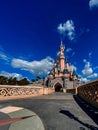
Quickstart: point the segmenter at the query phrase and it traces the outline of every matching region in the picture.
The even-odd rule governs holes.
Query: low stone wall
[[[54,89],[52,88],[45,88],[44,86],[40,87],[35,87],[31,86],[33,87],[29,86],[13,86],[3,85],[1,86],[0,84],[0,98],[1,100],[5,99],[20,98],[30,97],[34,96],[38,96],[46,94],[49,94],[54,92]]]
[[[79,96],[90,104],[97,108],[98,108],[98,80],[95,80],[95,81],[87,83],[87,84],[82,85],[78,87],[78,90],[77,88],[78,94]]]

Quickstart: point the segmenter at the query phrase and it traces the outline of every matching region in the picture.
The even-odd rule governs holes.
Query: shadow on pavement
[[[88,130],[98,130],[98,127],[93,126],[85,123],[78,119],[78,117],[77,117],[70,112],[71,111],[65,110],[60,110],[60,114],[61,113],[69,117],[69,118],[74,120],[78,122],[84,126],[88,128]],[[85,130],[85,128],[81,127],[80,126],[80,130]]]
[[[90,105],[85,101],[80,98],[76,95],[73,95],[74,98],[76,102],[88,116],[98,125],[98,110]]]

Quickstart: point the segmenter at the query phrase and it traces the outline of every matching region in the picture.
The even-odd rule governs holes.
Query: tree
[[[17,80],[16,77],[12,78],[13,77],[9,78],[7,84],[10,85],[16,85],[17,84]]]
[[[0,84],[2,85],[6,85],[8,81],[8,78],[4,76],[0,76]]]
[[[29,80],[28,82],[27,78],[24,78],[22,79],[17,82],[19,86],[20,85],[28,85],[29,84]]]
[[[32,83],[36,81],[35,79],[32,79]]]
[[[39,81],[41,78],[38,74],[36,77],[36,81]]]

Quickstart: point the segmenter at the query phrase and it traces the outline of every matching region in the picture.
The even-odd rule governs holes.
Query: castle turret
[[[69,70],[69,66],[68,57],[64,58],[66,59],[65,63],[66,61],[65,65],[65,69],[68,70]]]
[[[64,59],[65,61],[64,53],[65,47],[62,43],[62,42],[61,40],[60,50],[59,57],[60,69],[63,71],[65,67],[65,64]]]

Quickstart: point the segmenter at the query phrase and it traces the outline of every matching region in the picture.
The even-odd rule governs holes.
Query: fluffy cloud
[[[98,77],[98,74],[96,73],[94,73],[86,77],[80,76],[79,79],[81,84],[89,82],[90,80]]]
[[[67,53],[73,50],[71,49],[73,48],[67,48],[66,51]]]
[[[17,80],[20,80],[22,77],[22,75],[17,73],[8,73],[10,72],[1,71],[0,74],[0,76],[4,76],[9,78],[14,77],[12,78],[17,78]]]
[[[90,62],[85,59],[83,61],[85,64],[83,71],[82,69],[82,74],[85,76],[89,76],[93,73],[93,69],[92,68]]]
[[[93,8],[97,8],[98,6],[98,0],[90,0],[89,2],[89,6],[92,11]]]
[[[83,84],[83,83],[87,83],[89,80],[86,78],[81,77],[80,79],[80,83]]]
[[[11,58],[0,44],[0,60],[4,61],[4,64],[8,64],[9,63]]]
[[[85,59],[82,61],[85,63],[84,68],[82,71],[82,74],[80,78],[80,82],[82,83],[86,83],[86,82],[90,81],[90,80],[98,77],[98,74],[93,72],[94,70],[92,67],[90,62]]]
[[[74,22],[71,20],[67,20],[66,22],[62,24],[61,22],[57,28],[58,32],[64,37],[65,36],[67,36],[69,40],[72,40],[70,41],[74,40],[75,36],[75,29]]]
[[[87,77],[90,78],[94,78],[98,77],[98,74],[96,73],[94,73],[89,76]]]
[[[2,52],[0,52],[0,59],[2,59],[6,61],[8,60],[8,57]]]
[[[36,75],[36,74],[41,75],[46,75],[50,69],[51,69],[53,65],[53,61],[55,61],[50,57],[45,57],[47,58],[40,60],[42,61],[35,61],[29,62],[25,60],[19,59],[13,59],[12,62],[12,66],[15,68],[21,68],[19,69],[24,70],[28,71],[33,74]]]
[[[85,77],[82,75],[78,75],[79,80],[81,84],[87,83],[89,81],[87,77]]]

